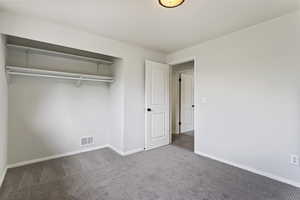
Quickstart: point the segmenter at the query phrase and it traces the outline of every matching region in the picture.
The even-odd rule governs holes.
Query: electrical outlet
[[[299,166],[299,156],[297,155],[291,155],[290,158],[290,162],[292,165]]]

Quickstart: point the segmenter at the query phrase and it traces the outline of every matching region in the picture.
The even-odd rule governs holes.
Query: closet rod
[[[102,59],[88,57],[82,56],[66,53],[65,53],[54,51],[42,49],[30,47],[22,46],[20,45],[8,44],[5,46],[10,47],[17,48],[27,50],[29,50],[42,53],[44,54],[48,54],[57,55],[65,57],[71,57],[82,60],[91,61],[98,63],[113,64],[113,62],[111,61],[106,60]]]
[[[35,77],[55,78],[64,79],[74,80],[85,81],[107,82],[113,82],[113,78],[112,77],[104,76],[100,76],[87,74],[73,73],[57,71],[44,70],[40,69],[29,68],[21,67],[10,66],[6,66],[6,68],[7,74],[12,75],[28,76]]]
[[[9,71],[22,72],[26,73],[30,73],[41,74],[39,73],[46,74],[56,75],[69,76],[76,76],[88,78],[97,79],[112,79],[112,77],[108,76],[103,76],[88,74],[79,73],[75,73],[59,71],[47,70],[34,68],[22,67],[10,66],[6,66],[6,70]]]
[[[52,78],[60,79],[71,80],[89,81],[102,82],[106,82],[110,83],[114,81],[113,80],[105,79],[98,79],[86,78],[76,77],[60,76],[53,75],[39,74],[30,73],[18,72],[14,72],[8,71],[7,74],[12,75],[17,75],[33,77],[37,77]]]

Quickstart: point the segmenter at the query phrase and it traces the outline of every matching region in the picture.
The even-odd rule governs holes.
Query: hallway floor
[[[179,134],[173,134],[172,137],[172,144],[177,146],[188,150],[194,152],[194,131],[190,131],[190,132]]]

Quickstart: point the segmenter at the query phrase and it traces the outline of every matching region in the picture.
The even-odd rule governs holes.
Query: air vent
[[[89,137],[82,137],[80,141],[80,145],[83,146],[92,145],[94,142],[94,138],[91,136],[87,136]]]

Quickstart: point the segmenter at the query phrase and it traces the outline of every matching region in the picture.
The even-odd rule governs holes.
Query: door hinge
[[[179,121],[179,125],[182,125],[181,121],[180,123]]]
[[[179,78],[179,82],[183,81],[181,80],[183,79]]]

